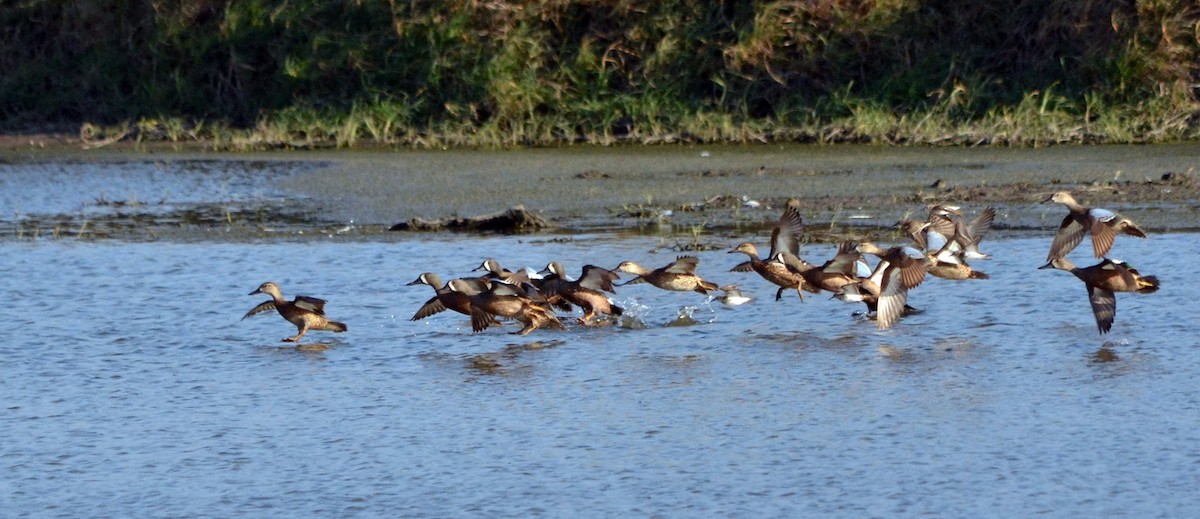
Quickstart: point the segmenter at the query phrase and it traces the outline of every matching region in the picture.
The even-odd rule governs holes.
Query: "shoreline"
[[[417,231],[386,232],[392,225],[418,218],[468,217],[500,212],[519,205],[549,221],[555,228],[530,234],[550,237],[599,232],[633,232],[701,243],[700,236],[757,232],[770,227],[789,198],[799,199],[811,242],[828,242],[854,238],[889,241],[900,238],[893,224],[903,217],[920,216],[929,203],[954,203],[973,215],[988,205],[997,207],[996,232],[1043,232],[1057,227],[1063,208],[1038,202],[1054,190],[1073,190],[1085,203],[1118,211],[1156,233],[1200,230],[1193,213],[1200,204],[1200,185],[1191,165],[1200,162],[1200,144],[1076,146],[1040,148],[945,148],[854,145],[768,145],[764,144],[538,148],[518,150],[370,151],[356,150],[234,153],[127,150],[116,148],[86,151],[45,148],[33,153],[0,152],[4,163],[204,160],[306,162],[315,167],[280,179],[278,187],[313,205],[314,220],[295,229],[317,234],[353,223],[357,236],[399,239],[421,236]],[[289,235],[288,229],[264,231],[262,226],[217,221],[208,226],[151,229],[145,234],[176,239],[211,239],[218,228],[227,239],[258,239]],[[114,237],[139,238],[138,229]]]

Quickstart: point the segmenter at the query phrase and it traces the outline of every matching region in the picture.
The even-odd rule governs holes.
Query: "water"
[[[774,289],[752,275],[726,272],[742,259],[719,250],[699,252],[701,273],[717,283],[739,283],[756,300],[728,308],[695,293],[667,293],[642,284],[617,289],[630,317],[623,326],[510,335],[513,325],[472,335],[466,317],[448,312],[417,322],[407,320],[433,292],[426,286],[403,286],[424,271],[463,276],[489,256],[511,268],[560,260],[575,272],[586,262],[611,267],[625,259],[659,267],[675,257],[657,238],[600,233],[563,241],[531,236],[355,236],[351,233],[298,240],[10,240],[0,245],[8,327],[0,373],[5,403],[0,413],[0,517],[179,516],[742,516],[1186,516],[1194,513],[1200,464],[1196,375],[1200,370],[1191,292],[1199,267],[1179,260],[1200,253],[1200,234],[1178,233],[1117,241],[1114,255],[1163,280],[1155,294],[1120,294],[1113,333],[1098,336],[1082,284],[1065,272],[1039,271],[1051,237],[1019,233],[984,242],[996,259],[974,264],[993,279],[956,283],[932,278],[911,293],[910,303],[923,311],[882,332],[854,312],[860,307],[816,296],[773,301]],[[278,282],[289,299],[298,293],[328,298],[327,314],[351,327],[346,334],[310,332],[301,349],[278,341],[296,330],[273,313],[240,320],[263,297],[245,295],[267,279]],[[833,255],[832,246],[808,245],[803,254],[814,261]],[[765,236],[715,236],[717,242],[765,241]],[[1089,265],[1083,246],[1071,257]]]

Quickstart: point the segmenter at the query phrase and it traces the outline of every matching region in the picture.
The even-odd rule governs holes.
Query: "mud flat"
[[[677,234],[736,231],[768,225],[788,198],[800,198],[813,241],[835,240],[848,236],[887,238],[898,218],[923,213],[928,203],[954,203],[964,206],[969,214],[989,205],[998,207],[997,232],[1043,231],[1058,225],[1063,208],[1038,202],[1054,190],[1072,190],[1085,203],[1117,210],[1157,233],[1200,229],[1200,183],[1193,165],[1200,163],[1200,144],[1143,146],[1065,146],[1037,149],[985,148],[893,148],[869,146],[691,146],[620,148],[565,148],[504,151],[347,151],[234,154],[197,154],[111,149],[87,151],[7,151],[0,158],[9,167],[26,162],[102,163],[118,161],[160,163],[195,159],[304,164],[273,182],[284,193],[290,193],[313,225],[338,226],[352,221],[357,234],[387,233],[395,224],[420,219],[464,218],[502,212],[519,205],[542,217],[561,233],[624,231]],[[272,222],[274,230],[306,222]],[[212,225],[228,225],[216,218]]]

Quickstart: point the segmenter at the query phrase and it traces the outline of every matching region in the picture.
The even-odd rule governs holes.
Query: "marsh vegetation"
[[[1186,0],[960,2],[949,0],[706,2],[661,1],[571,2],[566,0],[409,2],[306,2],[188,0],[180,2],[25,2],[0,11],[0,99],[0,120],[7,131],[70,130],[92,145],[124,141],[200,142],[223,149],[395,146],[420,147],[697,142],[861,142],[902,144],[1033,145],[1066,142],[1159,142],[1196,138],[1200,8]]]

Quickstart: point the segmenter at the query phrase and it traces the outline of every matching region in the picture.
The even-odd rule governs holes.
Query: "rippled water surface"
[[[773,301],[774,288],[752,275],[727,272],[742,258],[719,250],[699,252],[701,273],[720,284],[738,282],[756,300],[729,308],[696,293],[668,293],[643,284],[619,288],[615,298],[628,312],[618,326],[512,335],[514,325],[471,335],[467,317],[448,312],[415,323],[408,319],[433,292],[426,286],[404,286],[425,271],[462,277],[488,256],[511,268],[560,260],[575,273],[585,262],[611,267],[627,259],[658,267],[675,258],[661,238],[607,234],[583,235],[566,240],[535,236],[357,235],[352,232],[303,239],[103,240],[39,237],[0,242],[7,328],[0,366],[0,517],[606,516],[1067,517],[1176,517],[1193,515],[1200,498],[1200,365],[1193,298],[1200,267],[1185,259],[1200,254],[1200,235],[1183,233],[1117,240],[1114,255],[1163,280],[1157,294],[1119,294],[1116,322],[1110,335],[1098,336],[1083,284],[1066,272],[1040,271],[1051,236],[1009,233],[984,242],[995,259],[975,263],[991,280],[955,283],[932,278],[911,293],[910,303],[924,311],[881,333],[851,305],[819,295]],[[327,314],[350,325],[347,334],[311,332],[299,348],[279,341],[296,330],[273,313],[240,320],[263,296],[245,295],[267,279],[280,283],[287,298],[300,293],[328,299]],[[802,253],[814,262],[833,255],[832,245],[807,245]],[[766,236],[710,236],[722,248]],[[1084,245],[1071,258],[1090,265]]]
[[[425,270],[464,275],[484,256],[503,258],[513,266],[562,259],[574,269],[584,260],[614,265],[622,257],[663,264],[672,253],[649,254],[657,241],[588,235],[568,244],[527,238],[442,236],[389,243],[320,241],[300,243],[195,244],[46,241],[5,244],[9,329],[0,376],[7,402],[0,416],[5,516],[103,516],[490,515],[733,515],[952,516],[1059,514],[1077,516],[1187,515],[1194,511],[1200,454],[1195,380],[1200,369],[1190,291],[1197,269],[1183,270],[1157,246],[1173,243],[1185,257],[1199,252],[1197,235],[1170,235],[1121,245],[1165,285],[1156,295],[1120,294],[1116,326],[1106,338],[1097,335],[1082,285],[1063,272],[1036,271],[1049,239],[1008,239],[992,243],[991,280],[959,285],[934,279],[912,292],[912,304],[925,310],[883,333],[853,314],[856,307],[822,297],[775,302],[764,282],[725,270],[737,261],[723,252],[701,252],[701,270],[720,282],[739,281],[758,299],[731,309],[693,293],[666,293],[644,285],[624,287],[616,298],[644,325],[541,332],[522,338],[498,329],[472,336],[465,316],[447,313],[414,323],[407,319],[433,291],[403,285]],[[300,292],[329,298],[328,314],[349,324],[348,334],[311,333],[305,344],[323,343],[325,351],[303,351],[277,341],[295,330],[274,314],[239,320],[261,297],[244,295],[269,278],[281,284],[287,296]],[[806,255],[828,256],[831,247],[809,246]],[[669,326],[687,311],[697,324]]]

